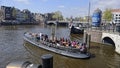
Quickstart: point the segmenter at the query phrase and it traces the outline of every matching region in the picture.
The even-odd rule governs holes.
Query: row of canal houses
[[[2,6],[1,5],[0,12],[0,24],[4,24],[2,25],[7,24],[38,24],[44,21],[45,19],[46,18],[47,20],[46,16],[47,18],[49,14],[48,13],[44,14],[38,13],[33,13],[31,12],[27,9],[20,10],[20,9],[14,7]]]

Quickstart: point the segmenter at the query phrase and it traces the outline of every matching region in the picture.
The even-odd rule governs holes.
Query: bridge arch
[[[56,25],[58,23],[55,21],[47,21],[46,24],[50,25],[54,25],[52,24]]]
[[[56,24],[52,22],[50,22],[46,24],[50,25],[56,25]]]
[[[115,41],[111,38],[107,36],[102,39],[102,43],[113,45],[115,48]]]

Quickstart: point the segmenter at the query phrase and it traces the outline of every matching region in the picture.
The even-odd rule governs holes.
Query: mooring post
[[[89,50],[90,48],[91,36],[90,34],[87,34],[87,44]]]
[[[53,68],[53,56],[51,54],[47,54],[42,56],[41,55],[42,61],[42,68]]]
[[[88,32],[84,31],[84,35],[83,42],[86,43],[87,43],[87,33]]]

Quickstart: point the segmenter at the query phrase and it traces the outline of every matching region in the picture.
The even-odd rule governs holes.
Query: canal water
[[[41,58],[40,56],[44,54],[52,54],[54,58],[53,60],[54,62],[54,68],[120,68],[120,55],[117,54],[114,50],[114,46],[106,45],[95,43],[91,43],[91,46],[89,51],[92,53],[92,57],[89,59],[76,59],[63,56],[41,49],[40,48],[33,45],[23,40],[23,36],[24,32],[41,32],[46,34],[51,35],[51,29],[55,27],[50,26],[38,25],[28,25],[24,26],[22,25],[20,26],[1,26],[0,29],[0,68],[5,68],[5,66],[9,63],[13,61],[26,60],[31,61],[33,63],[37,64],[37,63],[41,64]],[[70,34],[69,31],[68,27],[56,27],[55,30],[56,31],[55,33],[57,37],[62,37],[67,38],[73,40],[80,41],[82,42],[83,35],[78,35]]]

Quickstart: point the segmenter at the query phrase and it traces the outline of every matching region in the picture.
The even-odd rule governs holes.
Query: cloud
[[[99,8],[103,10],[107,8],[114,8],[112,9],[116,8],[120,8],[120,5],[118,0],[91,0],[91,5],[93,9]]]
[[[29,0],[12,0],[14,1],[26,4],[30,4]]]
[[[57,7],[61,8],[64,8],[66,6],[63,5],[61,5]]]

